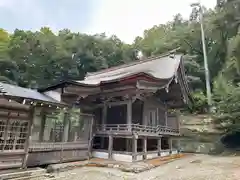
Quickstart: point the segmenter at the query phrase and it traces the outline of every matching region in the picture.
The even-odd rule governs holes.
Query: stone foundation
[[[140,153],[136,156],[136,160],[134,160],[132,154],[129,153],[129,154],[122,152],[113,152],[112,155],[112,160],[117,161],[128,162],[141,161],[145,160],[144,157],[143,153]],[[160,157],[159,155],[157,151],[147,152],[146,157],[147,160],[156,158],[161,157],[165,157],[171,155],[171,154],[173,155],[178,154],[178,150],[172,150],[172,152],[169,150],[162,150],[160,154]],[[93,158],[108,159],[108,152],[106,151],[94,151],[93,150],[92,155]]]

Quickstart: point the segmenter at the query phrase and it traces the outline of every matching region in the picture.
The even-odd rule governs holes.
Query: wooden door
[[[125,105],[118,105],[120,106],[116,106],[108,107],[107,112],[107,124],[126,124],[127,120],[127,106]]]

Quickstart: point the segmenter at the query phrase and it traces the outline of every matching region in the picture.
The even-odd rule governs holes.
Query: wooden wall
[[[176,129],[179,128],[179,122],[178,118],[176,114],[171,114],[167,112],[167,107],[162,103],[158,101],[152,97],[144,101],[143,110],[143,125],[156,126],[158,125],[171,127]]]
[[[109,106],[107,109],[106,124],[126,124],[127,122],[127,105],[123,104],[124,105],[113,106]]]
[[[72,111],[61,113],[55,117],[44,113],[41,109],[37,109],[35,115],[34,119],[32,137],[29,148],[29,153],[27,161],[27,166],[34,166],[65,162],[83,160],[88,159],[89,155],[89,150],[88,152],[89,145],[90,131],[92,124],[92,116],[90,115],[78,113],[75,112],[71,113]]]
[[[143,125],[147,125],[151,126],[160,125],[165,126],[166,124],[166,113],[167,109],[164,106],[164,104],[162,104],[155,99],[154,98],[150,98],[144,101],[143,110]]]
[[[52,143],[52,146],[50,143],[46,143],[41,146],[38,150],[37,145],[39,144],[31,145],[30,147],[30,151],[27,163],[28,166],[34,166],[50,164],[55,163],[69,162],[72,161],[84,160],[88,159],[88,142],[79,142],[79,144],[63,143]],[[50,146],[49,148],[47,147]]]
[[[142,118],[143,120],[143,101],[137,100],[132,104],[132,123],[135,124],[141,124],[143,123]]]

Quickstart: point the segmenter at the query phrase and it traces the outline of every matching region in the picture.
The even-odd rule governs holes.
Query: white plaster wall
[[[143,160],[143,156],[141,155],[137,155],[137,161],[142,161]]]
[[[147,154],[147,159],[151,159],[156,158],[158,157],[158,153],[149,153],[151,154]]]
[[[161,154],[161,156],[166,156],[170,155],[170,150],[165,150],[167,151],[162,151]]]
[[[108,159],[108,153],[104,152],[93,151],[92,154],[93,157],[97,158]]]
[[[128,162],[132,162],[132,155],[128,155],[122,154],[113,153],[112,156],[113,160],[118,161]],[[108,153],[106,152],[93,151],[92,154],[93,157],[97,158],[108,159]]]
[[[112,156],[114,160],[119,161],[128,162],[132,162],[132,155],[119,154],[113,153]]]

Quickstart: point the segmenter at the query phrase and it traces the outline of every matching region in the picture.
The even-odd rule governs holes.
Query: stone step
[[[37,178],[44,177],[46,174],[46,169],[40,168],[32,168],[28,169],[15,169],[0,171],[0,180],[23,180],[30,179],[32,180],[32,177],[39,177]]]

